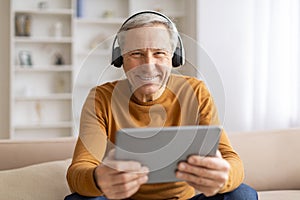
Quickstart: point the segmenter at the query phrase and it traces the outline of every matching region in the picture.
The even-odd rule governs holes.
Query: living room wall
[[[0,101],[0,120],[1,118],[0,125],[0,139],[9,137],[8,136],[9,128],[9,73],[9,48],[10,50],[9,43],[9,29],[10,31],[9,24],[9,0],[3,0],[1,1],[0,12],[0,22],[1,26],[0,37],[0,70],[1,68],[0,77],[0,92],[1,96]]]

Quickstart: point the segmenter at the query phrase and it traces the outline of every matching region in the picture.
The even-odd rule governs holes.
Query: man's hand
[[[186,162],[180,162],[178,165],[178,170],[176,173],[176,177],[183,180],[187,181],[189,185],[193,187],[197,190],[201,192],[206,196],[212,196],[218,193],[224,185],[228,179],[229,175],[230,165],[226,160],[222,158],[221,153],[217,151],[217,157],[203,157],[196,155],[190,156]]]
[[[95,169],[94,174],[95,179],[96,183],[108,199],[120,199],[127,198],[131,196],[138,191],[139,187],[143,184],[147,182],[148,178],[147,174],[149,172],[148,168],[144,167],[139,163],[134,161],[120,161],[114,160],[114,150],[110,150],[108,157],[104,159],[102,164],[101,164]]]

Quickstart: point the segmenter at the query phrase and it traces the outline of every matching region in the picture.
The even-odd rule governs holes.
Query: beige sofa
[[[4,199],[15,200],[62,200],[64,196],[70,193],[65,178],[67,167],[69,165],[76,139],[72,138],[64,138],[44,141],[14,141],[0,140],[0,197]],[[230,133],[229,135],[233,145],[244,161],[246,175],[245,182],[259,191],[259,200],[293,200],[300,199],[300,158],[297,154],[300,150],[300,129],[291,129],[282,131],[254,132],[234,134]]]

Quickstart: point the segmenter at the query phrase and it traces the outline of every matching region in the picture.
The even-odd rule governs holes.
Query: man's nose
[[[143,70],[143,73],[147,73],[155,69],[156,63],[155,57],[153,55],[149,54],[148,54],[144,56],[142,67],[143,66],[141,69]]]
[[[144,61],[145,59],[145,64],[154,64],[155,63],[155,59],[153,55],[149,53],[148,52],[145,56],[145,57]]]

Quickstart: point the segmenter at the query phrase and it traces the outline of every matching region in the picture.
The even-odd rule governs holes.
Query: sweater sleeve
[[[219,148],[223,158],[229,162],[230,166],[229,177],[223,188],[219,191],[219,193],[223,193],[231,191],[237,188],[242,182],[244,178],[244,169],[242,160],[240,158],[231,145],[227,135],[223,129],[220,139]]]
[[[107,138],[100,110],[95,110],[102,106],[96,105],[100,102],[98,97],[96,95],[96,89],[93,89],[89,94],[83,107],[81,115],[80,126],[80,131],[77,143],[76,144],[72,162],[68,169],[67,174],[67,180],[71,191],[86,196],[99,196],[103,194],[96,184],[94,180],[94,171],[96,167],[100,164],[103,157],[105,153],[107,142]]]
[[[74,153],[72,162],[69,168],[68,169],[67,175],[67,179],[71,192],[75,192],[81,195],[88,196],[100,196],[103,194],[97,186],[94,180],[94,172],[95,168],[99,165],[99,161],[96,160],[87,150],[82,142],[80,138],[79,138],[75,148],[75,152]]]
[[[237,188],[242,182],[244,178],[244,170],[243,163],[239,156],[232,146],[225,131],[226,130],[222,130],[219,143],[219,150],[221,153],[223,158],[228,161],[230,165],[229,178],[224,187],[218,193],[223,193],[231,191]],[[217,109],[215,105],[212,97],[202,81],[200,92],[200,125],[220,125]]]

